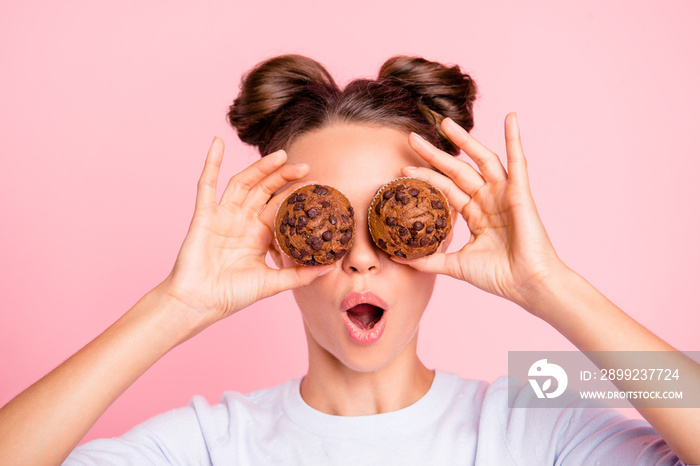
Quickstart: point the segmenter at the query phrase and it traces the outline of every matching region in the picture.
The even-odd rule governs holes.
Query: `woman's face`
[[[377,190],[386,183],[400,176],[402,166],[428,166],[408,145],[406,134],[392,128],[345,124],[338,124],[298,136],[287,150],[289,163],[306,163],[312,168],[304,180],[332,186],[346,195],[355,209],[356,233],[351,249],[330,273],[318,278],[308,286],[295,289],[294,296],[301,310],[308,341],[311,362],[324,360],[333,364],[341,364],[355,371],[366,372],[380,369],[404,352],[415,352],[415,341],[420,319],[433,291],[435,276],[418,272],[410,267],[393,262],[386,253],[376,247],[370,237],[367,222],[368,208]],[[288,257],[281,255],[284,267],[294,265]]]

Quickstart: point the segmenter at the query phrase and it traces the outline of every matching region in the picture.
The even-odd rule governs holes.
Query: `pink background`
[[[414,54],[459,65],[472,74],[480,88],[474,135],[503,155],[503,119],[508,111],[518,111],[535,196],[542,217],[560,256],[632,316],[681,350],[700,350],[697,338],[700,320],[697,292],[700,263],[697,229],[700,219],[700,165],[696,141],[700,114],[699,2],[574,2],[458,1],[435,4],[366,0],[338,3],[317,0],[300,2],[112,2],[5,2],[0,8],[0,219],[0,405],[5,403],[103,330],[169,273],[192,216],[196,184],[211,137],[221,135],[228,144],[220,183],[258,157],[252,149],[243,146],[223,119],[243,72],[266,57],[289,52],[306,54],[324,63],[342,84],[354,77],[374,76],[385,59],[396,54]],[[116,402],[86,437],[114,436],[158,412],[185,405],[193,394],[202,394],[215,403],[223,390],[251,391],[304,374],[306,353],[301,321],[289,292],[255,305],[170,352]],[[506,373],[507,350],[561,350],[573,347],[552,328],[509,303],[442,276],[421,328],[420,354],[428,365],[487,381]],[[462,227],[455,242],[465,241]]]

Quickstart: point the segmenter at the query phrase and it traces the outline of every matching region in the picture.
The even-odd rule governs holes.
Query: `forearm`
[[[10,464],[60,464],[107,408],[140,376],[154,363],[172,348],[192,335],[192,326],[188,321],[188,316],[178,311],[166,295],[161,284],[146,295],[107,330],[47,375],[19,395],[0,410],[0,462]]]
[[[529,311],[547,321],[583,352],[661,351],[676,351],[672,347],[626,314],[580,276],[563,265],[560,270],[528,296],[526,303]],[[700,446],[696,443],[700,435],[700,408],[636,408],[661,435],[683,461],[694,464],[700,463]],[[688,359],[684,364],[683,378],[684,386],[696,391],[700,384],[700,367]],[[623,367],[610,359],[616,357],[614,353],[588,354],[598,366]]]

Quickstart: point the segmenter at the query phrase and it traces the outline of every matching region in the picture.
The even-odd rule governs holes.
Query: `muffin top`
[[[278,210],[275,222],[275,238],[278,245],[283,252],[298,264],[311,266],[332,264],[343,257],[351,247],[355,230],[354,211],[348,199],[337,190],[329,186],[314,184],[304,186],[296,190],[283,201]]]
[[[369,212],[369,225],[372,238],[378,247],[390,254],[401,258],[414,259],[434,253],[451,230],[451,217],[448,203],[442,192],[427,182],[416,178],[399,178],[381,187],[373,199]]]

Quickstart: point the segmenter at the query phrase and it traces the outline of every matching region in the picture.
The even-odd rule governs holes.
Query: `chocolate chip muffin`
[[[401,258],[414,259],[434,253],[451,230],[451,217],[448,203],[443,193],[427,182],[416,178],[399,178],[381,187],[370,206],[368,220],[371,236],[376,245],[387,253]]]
[[[354,211],[348,199],[341,193],[330,186],[318,185],[306,185],[296,190],[282,202],[277,212],[275,224],[275,239],[280,249],[298,264],[311,266],[332,264],[343,257],[351,247],[355,229]]]

